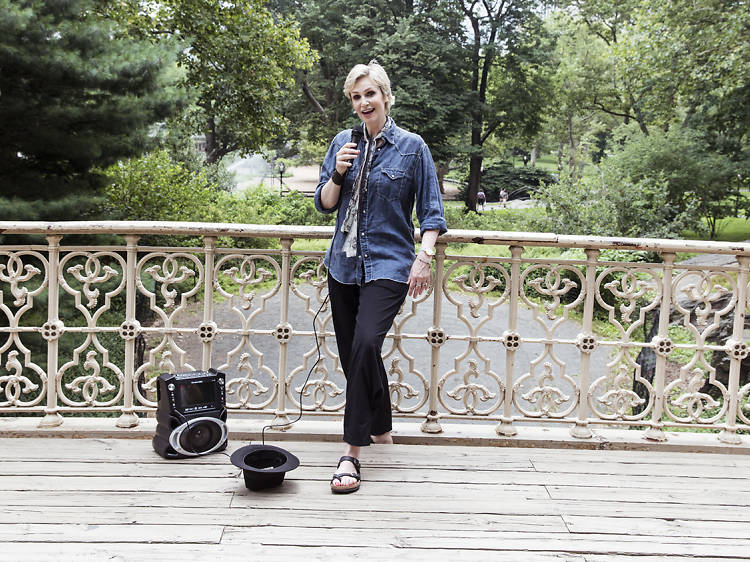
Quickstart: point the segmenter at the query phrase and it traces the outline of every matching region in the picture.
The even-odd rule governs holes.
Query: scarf
[[[375,138],[369,138],[366,127],[364,127],[363,139],[365,144],[364,157],[353,186],[353,190],[342,225],[341,230],[346,236],[343,246],[343,251],[346,257],[355,257],[358,252],[358,232],[359,210],[361,196],[366,190],[369,177],[376,150],[377,141],[383,137],[385,132],[394,123],[388,115],[385,125]]]

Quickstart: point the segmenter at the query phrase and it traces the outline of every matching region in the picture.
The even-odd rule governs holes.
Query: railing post
[[[282,249],[282,266],[280,323],[275,329],[274,334],[280,346],[279,353],[277,409],[272,423],[275,429],[284,431],[291,427],[285,407],[287,382],[287,344],[291,336],[291,327],[288,321],[288,311],[290,287],[291,253],[292,238],[284,238],[280,240]]]
[[[575,424],[571,429],[571,435],[576,438],[585,439],[591,438],[593,434],[588,426],[587,418],[590,374],[590,364],[591,354],[596,346],[596,340],[593,334],[593,320],[596,291],[596,275],[597,259],[600,252],[598,249],[586,249],[585,252],[587,257],[586,268],[584,312],[582,331],[579,335],[577,345],[581,354],[581,370],[579,384],[579,395],[578,416]]]
[[[722,442],[729,444],[741,444],[742,440],[736,433],[736,427],[738,408],[739,379],[742,360],[748,356],[748,346],[744,342],[744,329],[746,310],[748,274],[748,265],[750,261],[750,257],[742,256],[737,258],[739,266],[739,272],[737,284],[737,300],[734,315],[732,336],[726,343],[727,353],[730,357],[730,365],[728,390],[729,404],[726,415],[724,428],[717,438]]]
[[[513,419],[513,413],[512,409],[513,403],[515,360],[516,352],[520,345],[520,336],[518,332],[518,309],[520,298],[520,274],[521,258],[524,248],[520,246],[511,246],[511,283],[509,299],[509,315],[508,328],[503,335],[503,344],[506,350],[505,382],[503,406],[503,413],[501,417],[501,422],[497,425],[495,430],[498,435],[513,436],[517,434],[517,429],[512,425]]]
[[[135,360],[135,342],[141,328],[136,318],[136,283],[137,243],[140,237],[136,235],[125,235],[126,245],[126,318],[120,329],[120,335],[124,339],[125,351],[123,402],[122,413],[116,423],[116,427],[127,428],[138,426],[139,419],[134,410]]]
[[[448,340],[441,326],[445,253],[446,243],[436,243],[436,261],[435,278],[433,286],[433,314],[432,325],[428,333],[429,342],[431,346],[431,358],[428,413],[425,420],[421,426],[421,431],[425,433],[441,433],[443,430],[439,420],[438,407],[439,403],[438,388],[440,361],[440,347]]]
[[[204,236],[205,254],[204,281],[204,297],[203,302],[204,306],[203,317],[203,321],[199,329],[199,335],[203,345],[202,356],[202,370],[207,371],[211,366],[212,341],[216,334],[217,326],[214,320],[213,291],[214,279],[215,249],[216,237]]]
[[[58,281],[60,257],[59,252],[62,235],[51,235],[46,237],[49,246],[48,253],[48,315],[47,322],[43,328],[41,333],[46,334],[48,355],[47,360],[47,405],[45,409],[45,415],[40,421],[37,427],[55,427],[63,424],[63,417],[58,413],[57,398],[58,358],[59,346],[59,338],[64,327],[58,317],[59,311],[59,285]]]
[[[662,421],[665,399],[664,394],[667,357],[675,347],[669,337],[668,330],[672,299],[672,277],[675,257],[675,253],[663,253],[662,299],[660,309],[658,334],[652,341],[656,358],[655,373],[653,390],[654,394],[654,407],[649,429],[644,433],[647,439],[657,441],[666,441],[667,437],[663,430],[664,425]]]

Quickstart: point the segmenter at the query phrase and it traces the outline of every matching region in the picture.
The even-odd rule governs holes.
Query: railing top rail
[[[271,225],[154,221],[67,221],[53,222],[31,221],[0,221],[0,234],[41,234],[46,235],[89,234],[152,235],[163,234],[193,236],[215,236],[324,239],[333,236],[333,226]],[[441,242],[470,243],[493,245],[552,246],[573,248],[644,250],[659,252],[688,252],[726,254],[750,256],[750,243],[638,238],[562,235],[551,233],[462,230],[453,229],[441,237]],[[415,229],[415,239],[419,240],[419,231]]]

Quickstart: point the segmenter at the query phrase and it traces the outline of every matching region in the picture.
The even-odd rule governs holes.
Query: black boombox
[[[208,371],[199,371],[173,374],[168,372],[157,377],[157,429],[152,441],[155,452],[167,459],[173,459],[199,456],[222,450],[227,447],[227,414],[225,400],[225,374],[212,369]]]

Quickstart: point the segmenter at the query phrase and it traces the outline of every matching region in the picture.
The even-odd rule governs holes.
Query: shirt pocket
[[[391,201],[401,200],[407,181],[407,173],[402,169],[392,168],[383,168],[377,172],[377,183],[376,194],[382,198]]]

